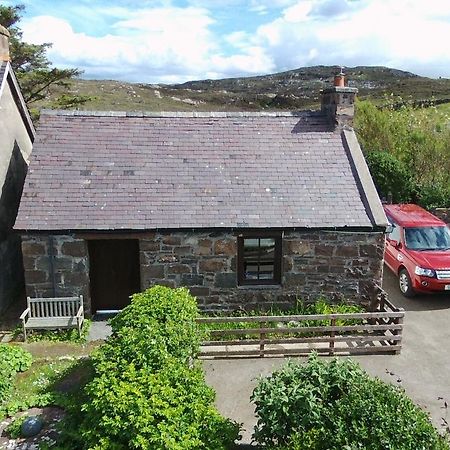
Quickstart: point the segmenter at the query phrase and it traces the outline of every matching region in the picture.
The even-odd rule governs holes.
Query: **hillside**
[[[264,76],[194,81],[171,85],[132,83],[104,80],[76,80],[72,86],[72,93],[91,96],[92,100],[83,105],[80,109],[95,110],[116,110],[191,111],[226,110],[315,109],[319,107],[320,90],[331,84],[336,67],[328,66],[314,66]],[[450,79],[433,79],[419,76],[409,72],[383,67],[360,66],[346,69],[349,85],[359,89],[359,98],[370,98],[377,102],[382,102],[385,96],[393,94],[400,97],[417,101],[427,101],[434,99],[444,103],[450,103]],[[31,105],[37,109],[55,107],[54,100],[59,93],[55,89],[44,101]]]

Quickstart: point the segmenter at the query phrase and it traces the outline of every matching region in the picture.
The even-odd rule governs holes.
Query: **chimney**
[[[328,118],[332,125],[339,129],[348,128],[353,126],[354,110],[354,105],[356,96],[358,89],[345,86],[345,75],[342,67],[340,71],[334,78],[334,86],[323,90],[322,95],[321,110]]]
[[[9,40],[10,34],[8,30],[0,24],[0,61],[10,61],[9,46]]]

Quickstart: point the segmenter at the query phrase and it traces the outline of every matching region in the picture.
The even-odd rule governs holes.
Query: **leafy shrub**
[[[391,153],[384,151],[372,151],[366,155],[366,160],[375,184],[377,188],[379,196],[387,198],[390,193],[395,203],[403,203],[411,201],[414,194],[414,185],[412,181],[412,177],[405,164],[399,160]]]
[[[408,450],[449,450],[449,446],[432,425],[426,413],[412,403],[401,389],[369,377],[356,363],[350,360],[334,359],[328,362],[319,359],[316,355],[312,355],[306,364],[300,365],[290,363],[267,378],[260,380],[251,397],[256,406],[256,412],[259,418],[255,429],[254,438],[258,443],[266,445],[270,448],[297,450],[355,450],[359,449],[372,450],[397,449]]]
[[[235,425],[223,419],[213,406],[214,398],[214,391],[206,385],[201,368],[197,365],[191,368],[175,359],[166,361],[164,367],[156,372],[143,368],[138,368],[131,364],[120,367],[120,374],[111,370],[103,371],[88,387],[89,401],[82,409],[86,412],[89,426],[83,429],[83,438],[92,444],[98,443],[98,448],[111,449],[115,448],[124,449],[132,448],[161,450],[172,449],[222,449],[225,443],[230,444],[235,440],[237,430]]]
[[[10,371],[17,372],[22,372],[28,370],[31,365],[32,361],[32,355],[28,352],[20,347],[6,344],[0,344],[0,360],[8,367]]]
[[[21,435],[21,428],[23,423],[27,417],[26,415],[15,418],[8,426],[7,426],[5,430],[8,436],[12,439],[16,439],[20,437]]]
[[[136,358],[144,358],[139,364],[149,364],[158,367],[168,355],[185,360],[193,357],[197,354],[200,340],[198,327],[195,321],[199,314],[195,298],[191,296],[187,289],[173,289],[161,286],[156,286],[142,293],[134,294],[131,303],[119,314],[111,320],[112,336],[109,342],[109,346],[124,359],[136,363]]]
[[[3,403],[10,393],[12,388],[13,379],[16,373],[25,371],[31,366],[32,358],[31,354],[19,347],[6,344],[0,344],[0,405]]]
[[[379,192],[385,197],[391,191],[396,202],[414,201],[426,208],[450,206],[450,170],[450,128],[447,126],[449,116],[433,107],[425,108],[395,99],[387,99],[385,107],[379,108],[369,101],[357,101],[357,113],[355,117],[355,128]]]
[[[450,185],[437,181],[439,182],[431,182],[425,183],[417,187],[417,203],[424,207],[428,209],[432,209],[437,207],[450,208]]]
[[[173,289],[157,286],[134,296],[130,305],[111,321],[113,334],[93,357],[94,378],[86,387],[87,400],[82,407],[84,415],[80,428],[81,441],[73,448],[112,449],[150,449],[154,450],[225,449],[238,437],[239,425],[221,417],[214,407],[214,391],[206,385],[201,367],[191,359],[197,354],[199,346],[199,331],[195,322],[198,312],[195,300],[186,289]]]

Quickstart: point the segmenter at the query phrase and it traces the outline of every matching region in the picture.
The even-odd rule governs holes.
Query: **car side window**
[[[388,239],[390,240],[394,240],[400,243],[401,237],[400,227],[391,219],[389,217],[388,219],[392,227],[392,231],[388,234]]]

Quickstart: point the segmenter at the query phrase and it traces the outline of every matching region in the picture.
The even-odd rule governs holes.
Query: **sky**
[[[49,59],[59,68],[79,68],[84,71],[83,78],[108,79],[150,83],[174,83],[201,79],[259,75],[289,70],[304,66],[331,65],[352,67],[358,65],[379,65],[405,70],[425,76],[450,78],[450,0],[139,0],[22,0],[18,1],[0,0],[1,5],[25,4],[26,11],[20,24],[25,41],[38,44],[50,41],[54,45],[48,52]]]

